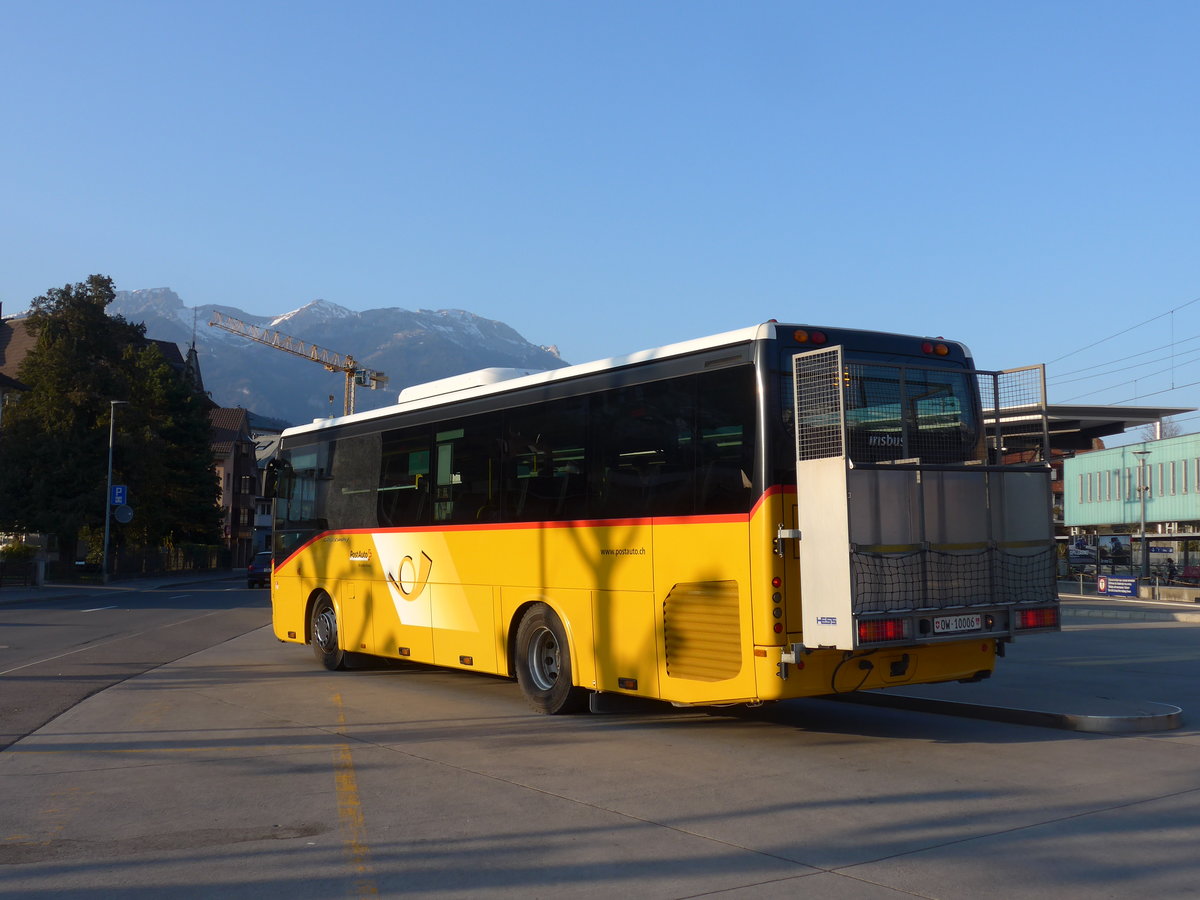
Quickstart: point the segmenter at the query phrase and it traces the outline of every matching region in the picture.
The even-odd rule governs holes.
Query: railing
[[[228,549],[214,546],[195,547],[148,551],[118,551],[114,553],[109,566],[109,579],[194,572],[206,572],[230,568],[230,553]],[[51,582],[98,582],[102,579],[98,563],[78,563],[71,561],[55,561],[46,564],[46,581]]]
[[[1195,580],[1170,579],[1164,575],[1153,575],[1147,580],[1140,583],[1140,597],[1136,599],[1177,602],[1193,602],[1200,603],[1200,587]],[[1129,599],[1117,595],[1101,594],[1098,587],[1096,573],[1075,572],[1066,576],[1060,576],[1057,581],[1057,590],[1060,596],[1093,597],[1104,599]],[[1140,574],[1137,570],[1123,571],[1119,569],[1115,572],[1102,572],[1102,576],[1114,575],[1126,578],[1138,578]]]
[[[8,561],[0,559],[0,589],[7,587],[26,587],[34,584],[35,564],[32,560]]]

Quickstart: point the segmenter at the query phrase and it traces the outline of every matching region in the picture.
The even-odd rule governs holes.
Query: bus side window
[[[698,453],[697,514],[714,514],[748,511],[753,498],[752,481],[754,460],[755,414],[755,384],[753,370],[749,367],[738,367],[703,374],[700,378],[697,432]]]
[[[329,483],[327,477],[323,476],[321,465],[327,458],[327,446],[321,444],[305,446],[287,451],[277,493],[275,508],[276,520],[291,524],[303,523],[307,527],[326,527],[323,518],[317,519],[317,513],[323,499],[323,487]]]
[[[381,440],[378,432],[359,436],[339,438],[330,451],[330,465],[333,476],[332,488],[326,498],[325,507],[330,527],[335,529],[376,527],[377,523],[377,486],[380,467]]]
[[[507,521],[548,521],[587,517],[586,461],[587,405],[584,398],[572,398],[511,410],[506,414],[504,427],[503,514]]]
[[[499,477],[499,417],[491,415],[439,425],[435,435],[436,455],[434,518],[437,522],[466,524],[498,521],[500,516]]]
[[[431,456],[430,435],[425,428],[387,432],[383,436],[377,505],[379,523],[383,528],[424,524],[430,520],[430,468]]]
[[[695,381],[689,379],[627,386],[594,397],[594,423],[596,439],[603,470],[595,486],[594,500],[598,515],[605,517],[690,514],[693,506],[695,456],[693,429],[695,397]]]

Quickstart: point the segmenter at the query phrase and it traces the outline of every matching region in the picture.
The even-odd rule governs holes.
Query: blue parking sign
[[[110,505],[118,506],[127,504],[127,486],[123,485],[113,485],[110,500]]]

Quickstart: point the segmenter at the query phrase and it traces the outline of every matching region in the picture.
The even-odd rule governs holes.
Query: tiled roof
[[[28,320],[24,318],[11,318],[0,321],[0,375],[15,379],[20,365],[36,345],[37,337],[28,326]],[[177,344],[173,342],[147,338],[147,342],[158,347],[168,365],[178,372],[183,374],[186,364]]]
[[[185,369],[186,365],[184,358],[180,351],[178,344],[174,342],[150,338],[146,338],[148,342],[157,346],[163,356],[165,361],[175,370],[181,372]]]
[[[0,390],[9,391],[21,390],[22,391],[29,391],[28,387],[14,378],[12,378],[0,372]]]
[[[13,318],[0,321],[0,374],[16,378],[18,369],[21,363],[36,344],[36,338],[28,328],[26,320]]]
[[[251,440],[250,436],[247,410],[240,408],[217,408],[209,411],[209,415],[214,449],[219,451],[224,444],[227,451],[232,449],[233,443],[243,440],[247,441]]]

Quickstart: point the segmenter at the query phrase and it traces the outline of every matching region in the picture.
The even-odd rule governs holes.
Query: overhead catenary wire
[[[1054,359],[1048,362],[1047,365],[1052,365],[1065,359],[1091,349],[1109,341],[1171,315],[1178,311],[1200,302],[1200,296],[1189,301],[1160,314],[1128,327]]]
[[[1173,371],[1176,366],[1172,365],[1171,367],[1153,372],[1146,373],[1137,377],[1085,392],[1059,402],[1071,402],[1075,400],[1112,390],[1131,384],[1135,384],[1139,381]],[[1172,387],[1156,391],[1148,392],[1120,402],[1134,402],[1141,396],[1150,396],[1161,393],[1168,393],[1173,390],[1179,389],[1191,385],[1181,385],[1176,387],[1172,380]]]
[[[1143,362],[1124,366],[1120,368],[1107,370],[1072,378],[1048,379],[1048,384],[1060,388],[1066,385],[1119,373],[1129,374],[1134,370],[1162,362],[1160,357]],[[1200,348],[1189,351],[1185,357],[1178,357],[1173,359],[1171,365],[1166,369],[1134,376],[1119,383],[1126,384],[1136,380],[1165,372],[1173,372],[1181,366],[1200,359]]]
[[[1200,385],[1200,380],[1174,386],[1155,391],[1150,391],[1115,401],[1107,405],[1116,405],[1140,402],[1146,398],[1183,389]],[[1089,396],[1089,394],[1079,395],[1082,396]],[[1072,402],[1069,400],[1060,402]]]
[[[1085,399],[1100,396],[1111,397],[1116,391],[1126,391],[1131,395],[1119,400],[1102,400],[1109,405],[1146,402],[1147,398],[1155,397],[1194,387],[1198,382],[1176,383],[1177,376],[1190,369],[1195,372],[1195,363],[1200,360],[1200,349],[1186,347],[1200,339],[1200,333],[1180,339],[1176,338],[1177,327],[1176,314],[1200,302],[1200,296],[1188,301],[1062,355],[1047,364],[1047,384],[1056,394],[1071,386],[1078,390],[1084,386],[1080,382],[1094,382],[1107,376],[1124,375],[1120,380],[1081,392],[1065,399],[1055,399],[1058,403],[1089,402]],[[1118,357],[1107,356],[1102,362],[1052,374],[1049,368],[1055,364],[1164,319],[1169,319],[1168,343]],[[1163,367],[1150,371],[1145,370],[1156,363]],[[1131,342],[1127,339],[1121,345],[1123,349]]]
[[[1079,379],[1073,379],[1066,377],[1082,373],[1093,372],[1094,370],[1110,366],[1116,366],[1149,354],[1156,353],[1195,341],[1200,340],[1200,334],[1175,342],[1161,345],[1122,357],[1111,358],[1102,363],[1063,372],[1047,380],[1053,383],[1068,383]],[[1143,365],[1158,361],[1156,359],[1135,365]],[[1102,375],[1107,373],[1102,373],[1096,373]]]

